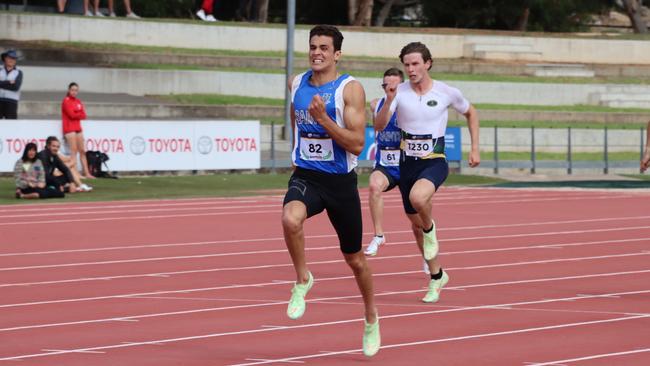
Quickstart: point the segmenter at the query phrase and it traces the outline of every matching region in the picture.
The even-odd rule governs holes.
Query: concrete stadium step
[[[527,64],[526,66],[530,69],[531,75],[539,77],[583,77],[590,78],[595,77],[595,71],[582,64],[551,64],[544,63],[540,64]]]
[[[607,89],[607,92],[599,93],[595,93],[590,96],[590,102],[593,104],[610,107],[619,108],[650,108],[650,94],[646,91],[640,88],[611,87]]]
[[[509,43],[499,44],[469,43],[464,45],[463,53],[464,57],[479,59],[506,60],[524,60],[533,61],[542,60],[542,53],[534,50],[532,46],[527,44],[513,44]]]

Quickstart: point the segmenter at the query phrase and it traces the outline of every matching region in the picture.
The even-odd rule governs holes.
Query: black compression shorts
[[[307,214],[308,218],[326,210],[329,218],[338,235],[340,248],[343,253],[352,254],[361,251],[362,233],[362,220],[360,200],[357,185],[357,174],[353,171],[346,174],[332,174],[301,168],[296,168],[288,183],[288,189],[284,199],[283,206],[292,201],[299,201],[304,203],[307,208]]]

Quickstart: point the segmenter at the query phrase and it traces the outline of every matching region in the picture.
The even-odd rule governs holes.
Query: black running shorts
[[[357,174],[353,171],[346,174],[331,174],[297,167],[289,181],[283,205],[293,201],[303,202],[307,208],[308,218],[327,210],[328,217],[338,235],[340,248],[343,253],[352,254],[361,251],[362,233],[362,220],[361,207],[357,183]]]

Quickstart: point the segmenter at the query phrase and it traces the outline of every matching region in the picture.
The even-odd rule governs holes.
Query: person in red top
[[[77,160],[77,154],[78,152],[82,165],[82,173],[87,178],[94,178],[90,173],[88,166],[86,155],[84,138],[80,120],[86,119],[86,114],[85,109],[81,100],[77,98],[79,87],[77,83],[73,82],[69,85],[67,94],[62,103],[62,124],[64,137],[70,149],[70,157],[72,161],[72,165],[71,169],[75,169]]]

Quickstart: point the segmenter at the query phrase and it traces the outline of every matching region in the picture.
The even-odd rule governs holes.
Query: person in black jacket
[[[18,56],[16,50],[10,50],[1,54],[3,66],[0,70],[0,119],[17,119],[18,104],[20,99],[20,90],[23,79],[22,71],[16,68],[16,64]]]
[[[46,186],[52,186],[63,192],[76,192],[80,182],[76,182],[71,171],[59,157],[58,154],[60,147],[60,142],[56,136],[49,136],[46,141],[45,149],[39,152],[38,155],[39,160],[41,160],[45,174]]]

